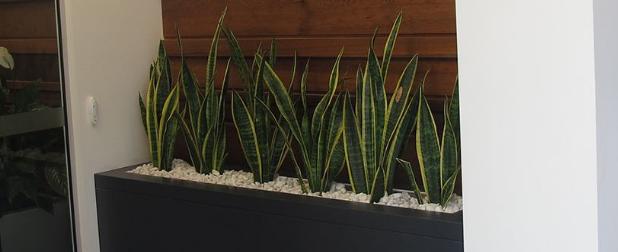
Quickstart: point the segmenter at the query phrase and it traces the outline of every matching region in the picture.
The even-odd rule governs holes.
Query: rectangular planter
[[[231,251],[306,252],[351,251],[359,252],[370,251],[425,251],[438,252],[463,251],[463,236],[462,213],[446,214],[344,201],[202,183],[133,174],[125,172],[135,167],[128,167],[97,174],[95,176],[100,242],[101,252],[140,251]]]

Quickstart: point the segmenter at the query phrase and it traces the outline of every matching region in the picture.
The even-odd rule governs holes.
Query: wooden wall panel
[[[323,92],[327,87],[327,81],[333,59],[342,47],[346,47],[341,70],[349,86],[353,85],[353,78],[357,67],[365,62],[370,37],[376,27],[381,27],[376,41],[377,53],[381,54],[382,45],[393,21],[399,10],[403,12],[404,17],[395,49],[388,88],[394,86],[394,76],[398,75],[409,59],[416,53],[421,57],[419,80],[425,71],[431,70],[427,80],[428,95],[439,97],[450,95],[457,72],[455,22],[455,8],[453,0],[394,0],[384,1],[362,0],[275,0],[253,1],[230,0],[224,1],[196,0],[162,0],[165,43],[173,62],[174,69],[178,69],[181,53],[176,41],[176,26],[183,37],[183,54],[198,78],[203,79],[206,58],[212,35],[221,12],[227,6],[227,12],[225,23],[237,36],[245,54],[252,55],[260,44],[267,48],[273,38],[277,40],[280,58],[277,70],[284,79],[290,75],[292,57],[296,52],[302,65],[306,59],[311,58],[311,69],[309,90],[313,92]],[[220,42],[220,56],[228,57],[230,53],[225,41]],[[232,87],[239,88],[243,86],[233,74]]]
[[[258,1],[240,0],[163,0],[163,20],[165,37],[174,37],[176,24],[180,27],[183,35],[187,37],[207,37],[211,35],[215,28],[218,16],[224,8],[228,6],[228,14],[226,22],[238,36],[247,37],[293,36],[356,35],[365,36],[372,33],[375,28],[379,26],[385,28],[381,30],[381,34],[388,33],[388,29],[399,11],[404,13],[404,25],[401,30],[401,35],[412,34],[446,33],[455,34],[455,0],[262,0]]]
[[[427,95],[441,97],[449,95],[452,91],[457,71],[457,64],[456,59],[421,59],[416,78],[417,82],[422,79],[425,72],[429,71],[426,82],[426,91]],[[310,74],[308,78],[308,92],[317,93],[321,93],[326,92],[331,69],[335,59],[310,59]],[[340,91],[354,91],[356,69],[361,65],[365,63],[365,59],[357,58],[346,58],[342,60],[340,71],[343,81]],[[393,59],[389,68],[391,71],[387,78],[386,88],[387,92],[391,92],[394,87],[399,76],[409,59]],[[285,83],[289,83],[292,73],[293,59],[289,58],[278,59],[275,69]],[[188,58],[186,60],[189,66],[194,73],[196,78],[201,82],[205,81],[206,58]],[[242,89],[245,85],[240,80],[233,65],[231,65],[230,88],[235,89]],[[226,60],[219,60],[217,66],[217,79],[222,80]],[[306,59],[300,59],[298,62],[296,78],[299,78],[305,65]],[[179,70],[180,58],[172,58],[172,72],[176,74]],[[220,85],[222,81],[218,81],[215,85]]]
[[[299,56],[298,77],[306,61],[310,59],[310,70],[308,90],[310,95],[310,103],[316,103],[320,96],[327,88],[327,83],[334,58],[341,48],[345,47],[341,70],[344,81],[340,90],[354,91],[354,78],[357,68],[365,63],[369,41],[374,29],[379,26],[376,47],[378,55],[382,54],[383,42],[399,10],[403,12],[404,17],[395,49],[387,83],[387,90],[391,91],[399,74],[409,59],[415,54],[421,56],[417,80],[421,79],[426,71],[430,71],[426,84],[430,104],[436,113],[436,120],[441,121],[442,100],[452,92],[457,73],[457,60],[455,26],[455,0],[262,0],[258,1],[236,0],[162,0],[165,45],[172,60],[173,72],[177,73],[182,55],[176,41],[176,26],[183,38],[183,55],[198,79],[203,82],[205,78],[206,59],[213,33],[222,10],[227,6],[226,24],[236,35],[245,54],[250,57],[260,45],[266,49],[274,37],[277,41],[279,57],[275,69],[286,83],[290,80],[294,53]],[[239,145],[235,129],[228,118],[228,137],[229,155],[226,162],[232,166],[245,166],[245,160]],[[239,90],[243,87],[232,65],[231,88]],[[225,58],[231,55],[225,41],[220,41],[219,56]],[[217,79],[221,81],[226,60],[219,58],[217,68]],[[404,156],[411,160],[415,160],[413,139],[410,138],[409,149]],[[179,157],[188,158],[182,139],[177,145]],[[405,174],[401,174],[398,186],[406,187]],[[283,168],[282,173],[292,175],[293,171]]]

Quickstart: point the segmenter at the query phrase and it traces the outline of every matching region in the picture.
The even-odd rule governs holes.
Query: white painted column
[[[465,248],[467,252],[507,252],[511,251],[572,252],[618,251],[618,183],[618,49],[618,18],[615,14],[618,4],[612,0],[585,0],[575,1],[553,0],[540,1],[532,0],[505,1],[485,0],[457,0],[458,54],[460,76]]]
[[[95,252],[99,250],[94,184],[94,173],[130,165],[148,160],[147,147],[140,116],[138,104],[138,92],[144,90],[147,85],[148,71],[149,65],[156,55],[157,42],[162,36],[162,20],[160,0],[61,0],[60,6],[61,10],[63,46],[70,133],[70,150],[77,224],[78,248],[85,252]],[[87,115],[87,103],[89,97],[94,97],[98,103],[98,123],[92,127]]]
[[[599,251],[610,252],[618,251],[618,118],[618,14],[618,2],[614,0],[594,0],[594,19],[596,98],[597,134],[598,209]]]

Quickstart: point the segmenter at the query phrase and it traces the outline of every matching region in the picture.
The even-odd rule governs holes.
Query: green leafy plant
[[[405,67],[397,83],[392,96],[388,100],[384,86],[391,57],[402,18],[401,13],[396,19],[392,27],[384,48],[384,55],[381,62],[377,58],[373,46],[373,38],[370,44],[367,63],[364,70],[359,69],[357,73],[355,106],[349,94],[345,99],[343,113],[345,157],[348,169],[349,179],[355,193],[365,193],[371,196],[371,202],[376,202],[387,192],[392,190],[392,183],[396,164],[395,160],[401,153],[413,128],[415,114],[408,111],[413,110],[418,99],[413,84],[418,63],[418,57],[414,56]]]
[[[153,166],[163,170],[171,170],[175,143],[180,121],[178,114],[179,100],[179,90],[178,85],[173,85],[172,77],[170,71],[170,65],[162,40],[159,45],[158,56],[150,68],[150,77],[145,102],[140,93],[139,102],[143,124],[145,128],[149,144],[149,149]]]
[[[456,180],[460,170],[459,150],[459,109],[458,84],[456,84],[451,99],[444,102],[444,125],[441,140],[438,135],[435,122],[429,105],[421,87],[418,104],[416,129],[416,145],[422,183],[423,191],[422,193],[416,181],[410,162],[404,160],[398,159],[398,161],[408,175],[413,190],[419,203],[437,203],[445,206],[452,196],[455,186]]]
[[[214,170],[219,171],[223,169],[224,160],[227,155],[226,150],[225,111],[225,102],[224,98],[229,84],[229,60],[225,70],[222,86],[220,91],[215,90],[215,75],[219,37],[225,15],[225,10],[220,18],[211,43],[207,62],[204,95],[199,90],[198,83],[189,68],[183,57],[179,77],[186,100],[185,108],[181,114],[183,130],[192,163],[198,172],[207,174]],[[179,46],[182,48],[179,35]]]
[[[260,50],[254,56],[251,71],[248,66],[241,49],[235,37],[231,31],[226,29],[225,33],[233,53],[232,59],[240,71],[242,79],[245,84],[244,95],[234,92],[232,99],[232,117],[245,158],[253,174],[254,181],[262,183],[274,180],[274,176],[281,167],[287,155],[289,148],[288,139],[289,131],[276,126],[282,122],[282,118],[273,118],[269,114],[271,100],[269,95],[266,91],[263,76],[265,65],[268,61],[272,67],[276,62],[276,42],[272,42],[268,59],[262,57]],[[296,70],[296,59],[293,68],[293,77]],[[294,80],[294,76],[287,91],[289,92]]]
[[[328,91],[321,99],[312,113],[307,106],[307,96],[306,92],[309,64],[307,64],[301,78],[301,101],[300,116],[297,115],[297,110],[292,101],[291,95],[279,77],[268,62],[265,63],[264,80],[274,99],[278,109],[297,144],[302,163],[300,165],[295,155],[290,155],[295,166],[302,188],[306,191],[301,172],[301,165],[306,175],[310,192],[322,192],[328,190],[331,183],[343,168],[343,145],[341,141],[342,129],[342,108],[343,98],[335,95],[340,78],[339,68],[343,50],[341,50],[332,68],[329,81]]]

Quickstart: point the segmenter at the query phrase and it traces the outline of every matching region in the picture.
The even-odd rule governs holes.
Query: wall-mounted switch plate
[[[88,97],[87,108],[88,119],[91,125],[94,126],[97,124],[98,118],[98,105],[96,99],[93,97]]]

